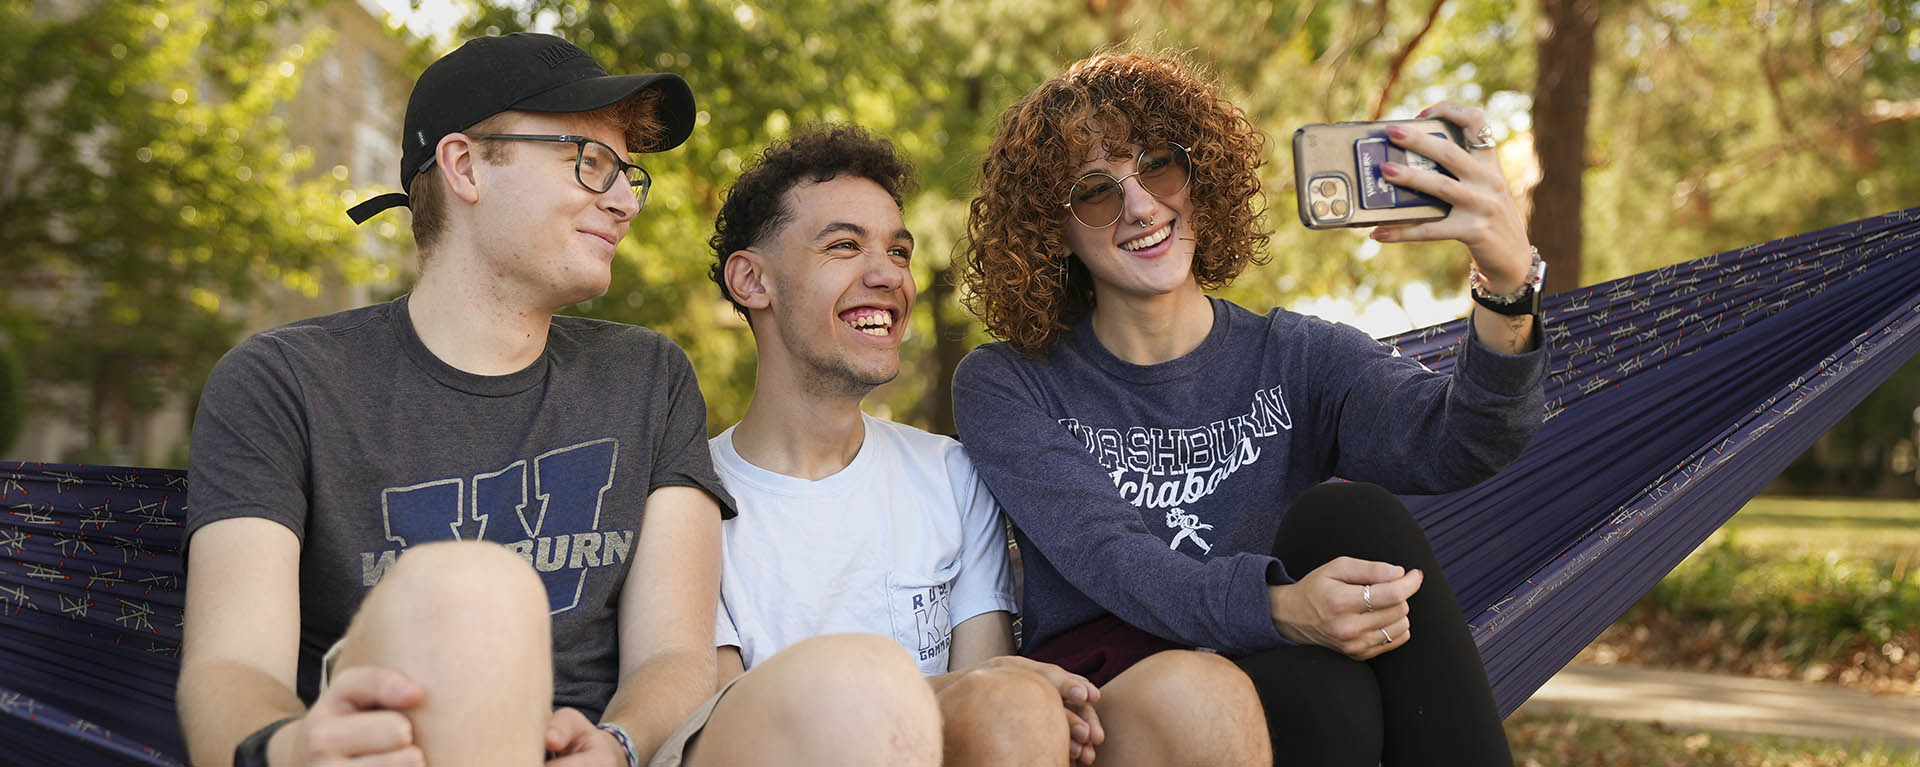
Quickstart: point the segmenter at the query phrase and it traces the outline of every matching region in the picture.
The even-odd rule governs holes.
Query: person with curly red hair
[[[964,276],[970,306],[1000,340],[966,357],[953,380],[960,439],[1015,527],[1024,565],[1024,653],[1101,683],[1103,706],[1125,698],[1157,658],[1202,648],[1229,658],[1257,689],[1275,758],[1319,765],[1512,764],[1476,647],[1424,534],[1393,493],[1449,493],[1486,479],[1516,458],[1542,421],[1545,359],[1537,316],[1539,260],[1508,190],[1482,111],[1440,103],[1421,114],[1455,123],[1472,139],[1464,146],[1393,126],[1390,141],[1437,162],[1448,174],[1387,162],[1385,179],[1450,203],[1445,219],[1377,228],[1370,236],[1381,242],[1457,240],[1473,259],[1475,310],[1453,374],[1436,374],[1353,328],[1276,308],[1262,315],[1205,293],[1232,280],[1268,246],[1258,171],[1264,160],[1263,137],[1209,79],[1178,60],[1108,52],[1077,63],[1008,109],[982,163],[979,195],[971,204]],[[1124,725],[1102,712],[1109,741],[1126,737]]]

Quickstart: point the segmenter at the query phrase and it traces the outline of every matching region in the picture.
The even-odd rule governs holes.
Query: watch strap
[[[270,767],[268,748],[271,737],[281,729],[295,721],[296,717],[289,717],[272,722],[249,735],[236,745],[233,757],[234,767]]]

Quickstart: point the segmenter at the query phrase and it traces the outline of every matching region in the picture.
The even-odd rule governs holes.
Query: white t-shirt
[[[1006,542],[999,509],[957,441],[863,414],[866,438],[857,456],[840,472],[817,481],[777,474],[748,463],[733,449],[733,427],[709,441],[714,465],[740,514],[723,522],[723,574],[715,646],[738,646],[747,669],[790,645],[820,634],[859,632],[892,637],[911,653],[924,674],[947,673],[952,627],[985,612],[1015,610]]]

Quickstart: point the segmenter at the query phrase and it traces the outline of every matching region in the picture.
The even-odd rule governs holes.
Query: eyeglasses
[[[1138,176],[1140,186],[1155,197],[1164,198],[1178,194],[1186,188],[1191,178],[1190,148],[1169,142],[1166,146],[1142,150],[1137,157],[1134,172],[1117,178],[1103,171],[1093,171],[1076,179],[1063,206],[1068,209],[1076,221],[1090,229],[1100,229],[1113,225],[1121,218],[1125,205],[1125,197],[1122,185],[1126,179]]]
[[[519,134],[493,134],[471,137],[484,140],[511,140],[574,144],[577,149],[575,166],[577,183],[597,194],[604,194],[624,174],[641,206],[646,202],[651,182],[649,173],[640,166],[626,162],[612,147],[591,138],[574,135]]]

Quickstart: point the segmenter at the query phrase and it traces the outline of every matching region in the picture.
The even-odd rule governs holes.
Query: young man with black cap
[[[406,110],[401,181],[411,194],[380,196],[352,210],[356,222],[394,205],[412,208],[423,268],[413,291],[397,300],[270,329],[236,346],[210,375],[195,422],[190,486],[188,599],[178,707],[194,764],[398,764],[485,765],[678,765],[690,732],[731,715],[698,709],[715,681],[711,639],[719,571],[719,519],[733,513],[704,448],[704,406],[686,356],[666,338],[642,328],[554,315],[555,310],[605,291],[616,246],[645,201],[650,180],[627,153],[666,151],[684,141],[694,124],[692,92],[675,74],[609,76],[585,52],[551,35],[513,35],[472,40],[423,72]],[[875,651],[870,642],[826,640],[804,649],[770,685],[742,686],[735,708],[761,713],[763,743],[815,761],[930,764],[938,755],[937,714],[908,694],[919,682],[910,662]]]

